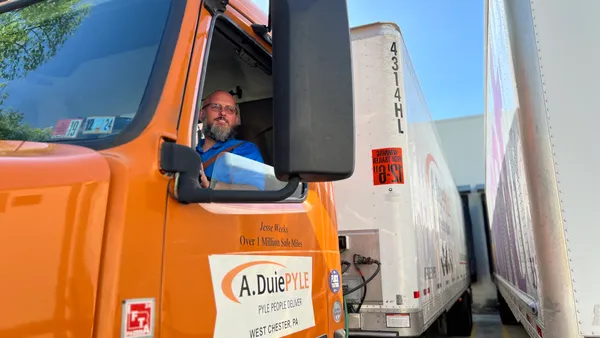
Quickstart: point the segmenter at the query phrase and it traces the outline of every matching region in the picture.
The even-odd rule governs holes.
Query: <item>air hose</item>
[[[381,267],[381,263],[377,260],[370,257],[365,257],[356,253],[353,258],[353,262],[356,268],[359,272],[363,282],[359,285],[349,290],[343,291],[344,313],[345,317],[344,321],[345,331],[345,337],[348,338],[349,336],[349,328],[348,309],[348,305],[346,299],[346,295],[356,291],[361,288],[365,288],[365,290],[361,300],[361,307],[366,295],[366,286],[370,281],[374,279],[376,275],[380,272]],[[359,264],[376,264],[377,266],[376,270],[366,281],[357,265]],[[342,269],[342,273],[346,272],[353,263],[343,260],[341,262],[343,267]]]
[[[373,279],[374,279],[376,275],[380,272],[381,267],[381,263],[379,261],[370,259],[370,260],[367,264],[377,264],[377,267],[375,272],[367,279],[364,282],[357,286],[349,290],[343,292],[344,296],[349,294],[364,287],[367,284]],[[360,262],[359,264],[366,264],[361,262]]]

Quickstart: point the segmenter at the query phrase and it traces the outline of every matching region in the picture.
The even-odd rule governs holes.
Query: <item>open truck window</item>
[[[161,81],[151,81],[159,50],[172,5],[172,0],[47,0],[24,7],[18,7],[0,14],[0,140],[23,140],[47,142],[66,142],[89,146],[97,149],[115,145],[114,137],[131,129],[141,130],[145,126],[131,126],[140,123],[144,124],[138,117],[145,101],[152,100],[147,90],[155,85],[162,87]]]
[[[276,178],[273,166],[273,94],[272,61],[270,53],[266,50],[249,34],[244,32],[224,15],[216,18],[208,52],[208,58],[203,70],[205,75],[203,88],[197,108],[198,112],[197,138],[192,143],[196,146],[203,136],[200,111],[208,95],[219,90],[228,91],[235,99],[240,117],[240,123],[234,130],[235,139],[252,143],[259,148],[263,163],[234,153],[224,152],[217,156],[211,172],[210,188],[217,190],[225,189],[219,183],[236,185],[230,190],[247,190],[277,191],[284,188],[288,182],[281,182]],[[301,201],[306,198],[307,184],[300,184],[297,191],[285,201]]]

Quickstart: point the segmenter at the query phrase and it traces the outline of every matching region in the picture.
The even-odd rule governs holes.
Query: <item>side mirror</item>
[[[345,179],[354,173],[355,133],[353,103],[353,85],[350,32],[346,0],[271,0],[270,10],[273,34],[274,120],[274,166],[277,179],[287,181],[292,177],[297,177],[306,182],[333,181]]]

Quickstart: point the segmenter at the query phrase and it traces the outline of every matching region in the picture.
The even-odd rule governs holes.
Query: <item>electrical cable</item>
[[[358,290],[375,278],[375,276],[379,273],[381,268],[381,264],[380,262],[375,260],[371,260],[373,264],[374,263],[377,264],[377,268],[375,272],[365,281],[359,285],[355,287],[344,292],[343,293],[344,296],[349,294],[353,292]]]
[[[346,268],[342,267],[342,274],[346,272],[347,272],[347,271],[350,267],[353,264],[345,260],[342,260],[341,263],[344,267],[345,264]]]
[[[363,281],[364,289],[360,302],[355,310],[356,313],[359,313],[362,306],[365,300],[367,292],[367,283],[361,270],[355,264],[355,267],[359,273],[362,280]]]

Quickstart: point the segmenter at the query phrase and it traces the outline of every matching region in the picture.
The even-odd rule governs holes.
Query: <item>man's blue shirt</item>
[[[211,148],[206,151],[201,150],[205,139],[200,139],[198,144],[195,150],[202,156],[202,162],[207,161],[220,151],[242,142],[244,141],[232,138],[223,142],[217,141]],[[217,180],[225,183],[248,184],[253,185],[261,189],[264,187],[264,180],[265,176],[262,174],[248,172],[243,175],[236,175],[235,182],[226,179],[225,173],[222,175],[218,175]],[[253,160],[261,163],[265,163],[257,146],[250,142],[246,142],[230,151],[233,154]],[[209,180],[213,177],[213,169],[216,161],[207,167],[204,167],[205,174]]]

